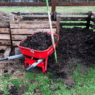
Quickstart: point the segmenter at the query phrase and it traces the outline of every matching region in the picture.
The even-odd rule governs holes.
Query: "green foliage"
[[[20,79],[11,79],[10,81],[14,86],[19,87],[20,85]]]
[[[7,87],[10,83],[9,83],[7,79],[3,77],[1,77],[0,80],[0,90],[1,88],[4,92],[3,95],[9,94]]]

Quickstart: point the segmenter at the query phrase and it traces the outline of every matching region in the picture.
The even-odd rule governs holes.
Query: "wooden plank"
[[[25,35],[12,35],[12,40],[15,41],[20,41],[25,39],[25,37],[26,39],[28,35],[31,35],[29,34]]]
[[[59,2],[58,1],[57,6],[95,6],[95,2]]]
[[[19,41],[12,41],[13,46],[17,46],[17,43],[21,42]]]
[[[56,28],[57,32],[58,37],[60,33],[59,34],[60,30],[60,16],[59,15],[56,17],[57,21],[57,30]],[[58,50],[59,46],[59,41],[58,41],[56,46]]]
[[[62,13],[57,13],[57,15],[88,15],[88,13],[84,13],[80,12],[81,13],[74,13],[76,12],[72,13],[66,13],[68,12],[64,13],[66,12]]]
[[[91,21],[94,22],[94,18],[91,18]]]
[[[95,25],[90,24],[89,26],[94,29],[95,29]]]
[[[13,49],[12,38],[11,30],[10,26],[10,22],[9,24],[9,28],[10,36],[11,47],[11,51]],[[14,22],[14,21],[13,20],[13,22]]]
[[[48,16],[42,16],[44,17],[40,16],[23,16],[22,20],[27,20],[28,18],[28,20],[41,19],[48,19]]]
[[[41,21],[43,22],[39,21],[22,21],[20,22],[10,22],[10,24],[46,24],[50,22],[47,21]],[[56,24],[56,21],[52,21],[53,24]]]
[[[44,2],[38,2],[40,3],[36,2],[0,2],[0,6],[46,6],[46,3]],[[51,3],[48,4],[51,5]]]
[[[30,28],[34,29],[38,29],[49,28],[49,26],[50,28],[49,23],[43,23],[45,24],[41,23],[40,24],[36,23],[38,24],[10,24],[10,28],[18,28],[16,29],[20,28],[23,29],[27,28],[32,29]],[[52,27],[55,28],[57,26],[53,23],[52,22]]]
[[[11,46],[0,46],[0,50],[5,50],[9,47]]]
[[[32,13],[34,12],[21,12],[20,11],[20,15],[48,15],[48,13],[43,13],[45,12],[41,13],[43,12]],[[18,15],[19,13],[19,12],[12,12],[12,14]]]
[[[52,8],[51,6],[52,10],[51,8],[52,12],[54,12],[56,11],[56,0],[52,0]]]
[[[47,18],[46,17],[48,18],[48,15],[23,15],[23,17],[27,17],[36,18],[45,18],[43,17]]]
[[[46,3],[44,2],[38,2],[40,3],[36,2],[0,2],[0,6],[46,6]],[[95,2],[58,2],[57,1],[56,6],[95,6]],[[50,1],[49,6],[51,6],[51,2]]]
[[[95,13],[92,13],[92,16],[95,16]]]
[[[0,39],[5,39],[10,40],[10,35],[6,34],[0,34]]]
[[[60,23],[60,25],[69,26],[86,26],[86,23]]]
[[[91,17],[91,21],[95,23],[95,17],[93,17],[92,19]]]
[[[9,34],[9,28],[0,28],[0,34],[6,34],[4,33]]]
[[[60,17],[60,21],[87,21],[87,17]]]
[[[12,35],[12,40],[14,41],[15,40],[20,41],[25,39],[25,37],[26,39],[28,35]]]
[[[0,28],[9,28],[9,24],[5,22],[0,22]]]
[[[87,22],[86,29],[89,29],[90,22],[92,13],[92,11],[89,11],[88,14]]]
[[[11,42],[8,40],[0,40],[0,45],[11,45]]]
[[[44,31],[42,32],[50,32],[50,29],[11,29],[11,33],[12,35],[17,34],[33,34],[40,31],[40,32]],[[53,30],[54,34],[56,31],[56,29],[54,27]]]

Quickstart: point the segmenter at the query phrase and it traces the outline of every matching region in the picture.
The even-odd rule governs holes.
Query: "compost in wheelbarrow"
[[[27,39],[26,39],[18,43],[17,45],[20,49],[21,53],[25,55],[25,67],[27,67],[31,65],[37,61],[33,59],[36,59],[34,58],[39,59],[45,59],[45,63],[44,65],[44,61],[40,62],[37,66],[39,67],[43,67],[42,68],[44,74],[47,69],[47,64],[48,56],[52,54],[53,52],[53,48],[51,41],[51,36],[49,31],[48,33],[42,32],[44,33],[40,32],[41,35],[48,35],[47,38],[44,37],[43,41],[46,42],[45,39],[48,39],[49,41],[50,44],[51,42],[51,46],[49,43],[50,46],[45,50],[40,51],[42,50],[37,50],[25,47],[21,46],[21,44],[22,42],[26,42]],[[52,34],[54,35],[56,40],[54,41],[56,41],[55,46],[58,40],[59,40],[59,36],[56,34]],[[39,40],[40,38],[40,36],[38,32],[37,35],[39,35],[38,37],[34,37]],[[29,37],[31,37],[35,36],[35,34],[33,34]],[[49,36],[49,39],[48,38]]]

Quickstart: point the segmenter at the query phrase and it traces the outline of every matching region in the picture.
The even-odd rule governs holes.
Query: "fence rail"
[[[0,2],[0,6],[46,6],[46,3],[44,2],[38,2],[40,3],[36,2]],[[56,2],[56,6],[95,6],[95,2]],[[50,1],[49,5],[52,6],[52,3]]]

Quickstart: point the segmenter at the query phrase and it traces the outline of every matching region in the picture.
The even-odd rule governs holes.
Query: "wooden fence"
[[[0,6],[46,6],[46,3],[44,2],[38,2],[40,3],[36,2],[0,2]],[[95,6],[95,2],[56,2],[54,5],[54,2],[52,4],[50,1],[49,5],[51,6],[55,6],[53,5],[58,6]],[[54,0],[53,0],[53,1],[54,1]]]
[[[59,20],[61,21],[60,24],[62,26],[85,26],[88,30],[90,26],[91,27],[94,29],[95,25],[95,13],[93,13],[90,11],[87,13],[58,13],[57,12],[56,17],[59,16]],[[92,20],[93,24],[91,22]],[[69,24],[68,22],[69,20]],[[74,22],[75,20],[75,24]],[[62,21],[63,21],[63,22],[62,23]],[[81,22],[82,21],[84,22]],[[67,22],[67,23],[66,24],[66,22]]]

